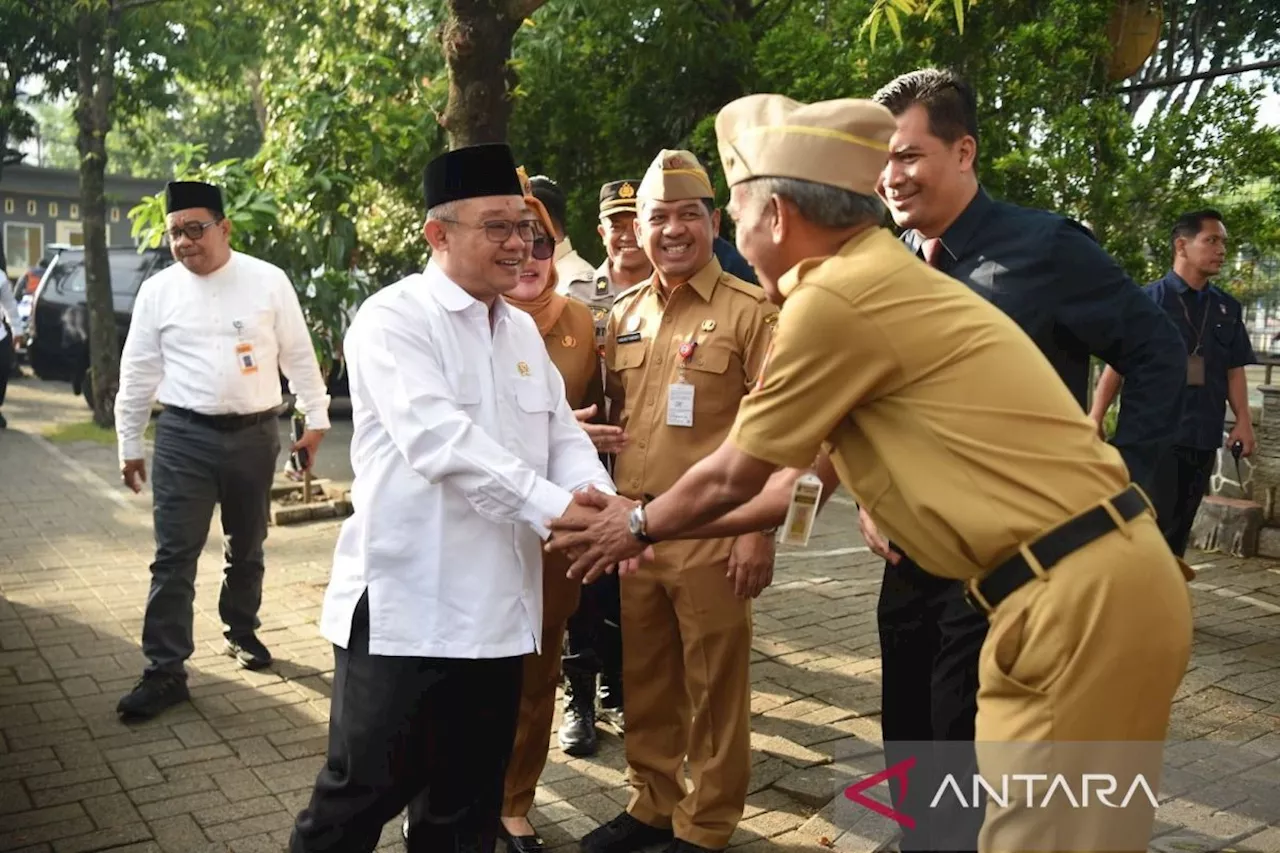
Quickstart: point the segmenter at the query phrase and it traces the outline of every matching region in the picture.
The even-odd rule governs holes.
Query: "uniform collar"
[[[711,260],[692,277],[686,284],[701,297],[704,302],[710,302],[716,286],[724,271],[714,253]],[[654,291],[661,295],[661,289],[658,272],[656,270],[649,279]]]
[[[477,309],[487,315],[490,308],[470,294],[448,276],[432,258],[428,263],[423,276],[425,286],[423,290],[426,297],[433,300],[451,313],[463,313]],[[495,301],[494,318],[495,323],[507,318],[509,309],[504,299],[499,298]]]
[[[557,263],[571,254],[575,254],[575,250],[573,247],[570,237],[566,234],[563,240],[556,243],[553,259],[553,263]]]
[[[830,256],[810,258],[800,262],[779,278],[778,287],[780,293],[785,300],[800,285],[805,275],[828,260]],[[838,251],[836,257],[847,258],[856,254],[869,242],[884,239],[894,241],[892,234],[884,227],[871,227],[863,230],[848,240]]]
[[[1197,292],[1179,275],[1175,271],[1170,270],[1166,277],[1166,281],[1172,286],[1179,295],[1184,294],[1189,291],[1193,293]],[[1213,287],[1213,282],[1207,282],[1205,286],[1199,293],[1208,293]]]
[[[959,259],[977,233],[983,221],[995,203],[980,184],[977,193],[965,208],[946,230],[940,238],[941,245],[954,261]],[[926,238],[913,228],[905,243],[918,255]]]

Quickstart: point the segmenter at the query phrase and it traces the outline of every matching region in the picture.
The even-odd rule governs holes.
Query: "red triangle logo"
[[[862,792],[892,778],[899,778],[902,798],[905,798],[908,788],[908,772],[916,763],[916,757],[910,757],[880,772],[855,783],[847,788],[844,793],[846,798],[865,807],[878,814],[894,821],[907,829],[915,829],[915,821],[910,817],[897,811],[891,807],[863,795]]]

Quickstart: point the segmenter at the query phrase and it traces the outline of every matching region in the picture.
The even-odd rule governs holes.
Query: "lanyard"
[[[1178,300],[1181,307],[1189,329],[1195,334],[1195,345],[1191,353],[1195,354],[1200,351],[1204,332],[1211,305],[1209,304],[1210,300],[1206,298],[1206,304],[1204,305],[1200,327],[1198,332],[1194,329],[1184,296],[1179,293]]]

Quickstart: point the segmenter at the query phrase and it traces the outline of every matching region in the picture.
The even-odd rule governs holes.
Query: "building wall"
[[[3,237],[7,272],[12,280],[37,265],[50,246],[59,243],[74,245],[83,245],[83,218],[79,196],[78,181],[74,173],[26,166],[10,166],[0,176],[0,233]],[[128,212],[148,192],[159,192],[163,184],[143,189],[135,180],[114,180],[109,176],[107,184],[107,246],[134,246]]]

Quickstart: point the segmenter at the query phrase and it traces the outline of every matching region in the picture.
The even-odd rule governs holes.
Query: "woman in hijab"
[[[562,648],[567,621],[579,604],[580,582],[567,578],[568,561],[555,554],[545,554],[543,569],[543,618],[541,653],[525,656],[518,726],[505,779],[501,834],[512,853],[534,853],[544,846],[526,817],[533,803],[535,787],[546,762],[555,706],[556,690],[560,680]],[[503,297],[509,304],[533,316],[550,357],[564,379],[567,400],[575,411],[595,406],[597,415],[605,411],[601,368],[595,347],[593,314],[585,304],[556,293],[557,276],[554,264],[554,232],[547,210],[533,194],[523,168],[519,170],[526,202],[543,223],[543,232],[521,272],[519,285]]]

